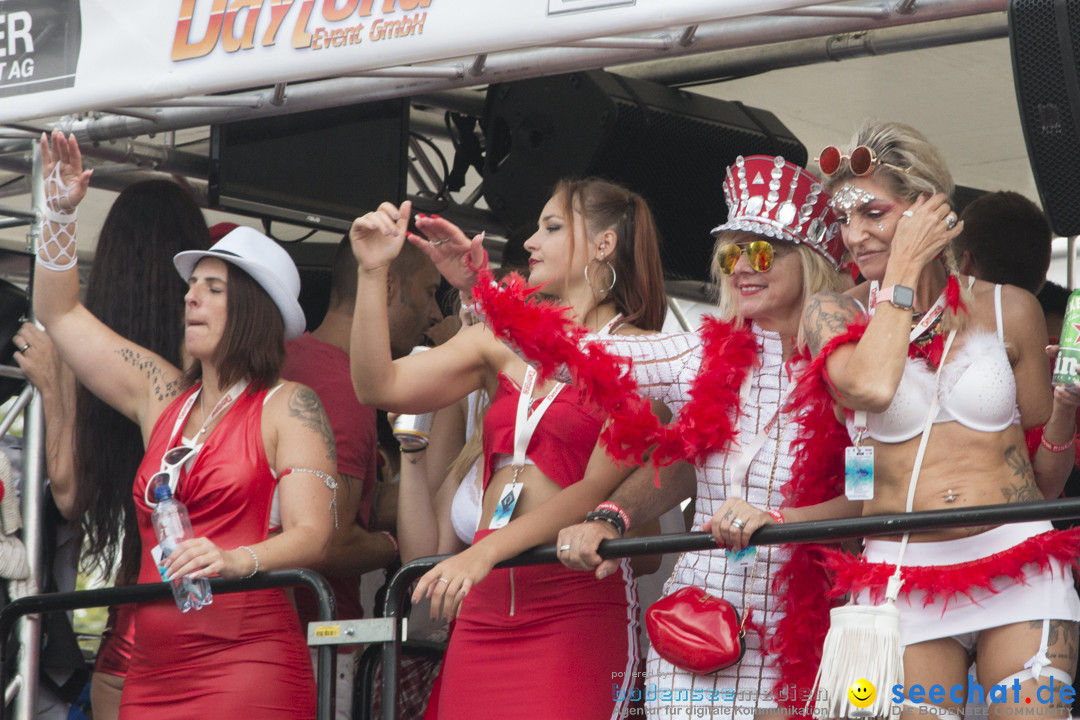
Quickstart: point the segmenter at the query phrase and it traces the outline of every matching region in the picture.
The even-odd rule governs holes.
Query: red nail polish
[[[438,215],[433,214],[433,215],[429,216],[433,219],[440,219],[442,218]]]

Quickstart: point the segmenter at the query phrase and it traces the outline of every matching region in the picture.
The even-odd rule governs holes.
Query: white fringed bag
[[[899,630],[899,612],[895,604],[902,586],[901,567],[910,534],[905,532],[900,545],[895,572],[888,581],[884,604],[876,606],[850,604],[830,610],[830,627],[824,642],[821,661],[807,710],[822,689],[822,698],[815,707],[816,714],[822,712],[822,704],[827,718],[888,718],[892,712],[892,687],[904,682],[903,653]],[[912,512],[915,489],[937,408],[937,391],[935,387],[912,471],[906,503],[906,512]],[[848,699],[848,688],[858,680],[867,680],[874,686],[876,693],[873,703],[864,708],[856,708]],[[939,382],[941,370],[956,333],[954,328],[946,340],[935,377]]]

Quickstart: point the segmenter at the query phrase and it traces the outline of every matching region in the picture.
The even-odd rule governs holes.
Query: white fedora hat
[[[247,272],[270,296],[281,312],[284,322],[285,340],[294,339],[304,332],[306,325],[305,317],[298,300],[300,289],[300,276],[294,263],[286,250],[265,235],[249,227],[241,226],[228,233],[206,251],[183,251],[174,256],[174,265],[186,282],[202,258],[214,257],[237,266]]]

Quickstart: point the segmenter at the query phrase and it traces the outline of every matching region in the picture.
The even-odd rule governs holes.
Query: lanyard
[[[526,455],[529,443],[542,417],[560,392],[566,387],[566,383],[556,383],[539,405],[530,414],[530,407],[532,403],[532,392],[536,383],[537,371],[531,365],[527,365],[524,381],[521,388],[517,408],[514,436],[514,453],[512,463],[514,470],[514,483],[526,462]],[[619,313],[607,323],[597,334],[602,336],[610,334],[611,328],[623,317]]]
[[[780,409],[786,404],[786,396],[782,396],[762,429],[751,441],[738,456],[732,466],[731,475],[731,489],[729,497],[744,498],[743,485],[747,477],[750,465],[761,449],[772,427],[779,415]],[[751,370],[744,381],[740,391],[740,413],[745,406],[751,389],[753,370]]]
[[[556,383],[537,408],[530,413],[529,409],[532,401],[532,391],[534,387],[537,375],[537,371],[531,366],[527,366],[524,382],[520,391],[516,417],[514,439],[514,454],[512,464],[515,471],[515,482],[518,474],[525,465],[526,453],[529,443],[542,417],[560,392],[566,387],[566,383]]]
[[[244,391],[250,382],[246,377],[235,383],[222,397],[214,407],[209,416],[205,418],[194,438],[193,445],[197,452],[201,445],[199,441],[207,426],[228,409],[231,405]],[[194,403],[202,392],[202,386],[186,400],[175,422],[170,439],[170,443],[175,440],[186,422]]]

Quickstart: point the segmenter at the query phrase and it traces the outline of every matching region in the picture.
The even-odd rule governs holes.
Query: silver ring
[[[448,584],[451,582],[449,580],[443,577],[438,577],[436,581]]]
[[[732,526],[741,530],[745,527],[745,522],[740,518],[735,518],[731,523]]]
[[[903,217],[913,218],[914,214],[913,210],[908,209],[910,210],[906,210],[901,213]]]
[[[431,247],[436,247],[446,243],[450,241],[451,237],[447,237],[436,241],[429,242]]]
[[[30,347],[30,344],[28,343],[22,347],[17,350],[21,353],[25,353]]]
[[[567,544],[568,545],[563,545],[558,548],[558,552],[565,552],[570,550],[571,549],[571,545]]]
[[[950,213],[944,218],[947,228],[950,230],[954,228],[957,222],[957,218],[954,213]]]

